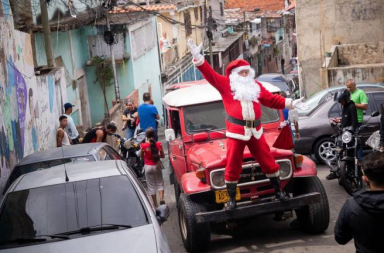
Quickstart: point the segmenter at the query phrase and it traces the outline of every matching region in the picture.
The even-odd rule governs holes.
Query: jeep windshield
[[[53,185],[18,191],[12,192],[7,195],[0,213],[0,247],[17,247],[19,243],[27,242],[32,244],[50,242],[54,239],[65,239],[66,234],[70,238],[78,237],[106,232],[111,232],[121,229],[142,226],[148,224],[147,214],[135,189],[126,176],[112,176],[108,177]]]
[[[212,103],[196,105],[184,108],[184,116],[186,132],[189,134],[191,134],[202,131],[215,130],[221,130],[225,129],[225,119],[226,115],[222,101]],[[280,115],[278,110],[265,107],[261,105],[262,111],[262,116],[261,120],[263,124],[271,123],[279,121]]]

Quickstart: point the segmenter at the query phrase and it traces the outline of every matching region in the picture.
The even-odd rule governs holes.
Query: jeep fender
[[[200,179],[196,177],[195,172],[189,172],[182,175],[181,180],[181,184],[183,191],[186,195],[194,194],[204,192],[211,191],[211,187],[207,184],[202,182],[201,181]]]
[[[293,176],[294,178],[299,177],[309,177],[316,176],[317,174],[316,163],[306,156],[303,156],[303,160],[302,165],[300,168],[296,168],[296,169],[293,174]]]

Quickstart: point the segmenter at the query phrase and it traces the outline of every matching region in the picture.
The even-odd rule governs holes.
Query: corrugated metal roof
[[[173,10],[177,10],[177,5],[171,3],[167,3],[165,4],[158,4],[148,5],[144,5],[140,7],[131,5],[130,6],[122,7],[116,7],[111,11],[108,13],[116,14],[120,13],[135,12],[144,11],[143,9],[147,10],[148,11],[160,11]]]

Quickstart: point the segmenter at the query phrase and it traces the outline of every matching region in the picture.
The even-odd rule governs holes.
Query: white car
[[[1,204],[0,213],[0,252],[14,253],[19,252],[37,253],[46,252],[96,253],[101,252],[170,252],[167,240],[161,228],[161,223],[165,221],[169,215],[169,210],[167,206],[163,205],[154,210],[153,205],[144,188],[124,162],[120,160],[58,165],[48,170],[41,170],[22,175],[9,188]]]

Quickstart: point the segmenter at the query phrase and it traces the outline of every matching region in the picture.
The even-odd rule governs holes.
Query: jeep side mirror
[[[170,213],[169,209],[167,205],[163,204],[164,205],[160,205],[156,210],[156,215],[157,219],[160,224],[160,225],[165,222],[168,218],[170,214]]]
[[[376,117],[380,115],[380,112],[378,111],[374,111],[373,113],[372,111],[371,117]]]
[[[165,137],[166,141],[171,142],[169,141],[174,141],[175,139],[175,131],[172,129],[166,129],[165,132]]]

